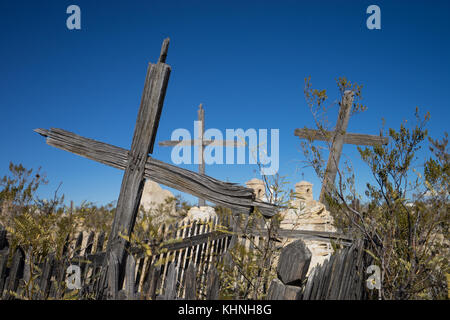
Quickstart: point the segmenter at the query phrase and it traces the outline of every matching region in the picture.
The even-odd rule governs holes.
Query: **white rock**
[[[184,219],[185,221],[189,220],[191,221],[198,220],[202,220],[204,221],[210,218],[217,218],[217,215],[214,208],[207,206],[194,207],[196,206],[190,208],[188,212],[186,217]]]
[[[291,200],[291,205],[293,208],[281,212],[282,218],[280,225],[281,229],[294,230],[327,231],[332,232],[337,230],[333,225],[333,218],[322,203],[314,200],[312,196],[312,184],[303,180],[295,185],[295,199]],[[317,265],[323,263],[333,252],[331,245],[328,241],[304,240],[307,246],[312,253],[312,257],[308,273]],[[288,242],[289,243],[295,240],[293,240]]]

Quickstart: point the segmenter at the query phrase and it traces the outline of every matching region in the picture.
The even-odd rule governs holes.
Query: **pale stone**
[[[291,202],[291,208],[281,212],[282,220],[280,226],[282,229],[293,230],[299,230],[322,231],[335,232],[336,229],[333,225],[333,219],[330,213],[326,209],[324,204],[314,200],[312,196],[312,184],[305,181],[301,181],[295,185],[296,192],[294,198]],[[316,266],[322,263],[332,255],[333,251],[331,245],[328,241],[308,240],[304,240],[305,244],[312,253],[312,257],[308,273]],[[286,243],[290,243],[295,240],[291,240]]]
[[[306,181],[302,181],[297,183],[296,182],[295,189],[294,198],[290,201],[291,206],[297,208],[301,208],[306,206],[310,206],[314,205],[313,192],[313,184],[310,183]]]
[[[186,217],[184,219],[185,221],[190,220],[188,221],[200,220],[204,221],[209,219],[212,218],[216,218],[217,220],[217,215],[214,208],[207,206],[201,206],[199,207],[191,207],[188,212]]]
[[[312,190],[313,184],[310,183],[306,181],[302,181],[298,183],[296,183],[295,188],[297,198],[302,199],[306,200],[304,201],[309,201],[313,200],[313,195]]]
[[[147,179],[145,183],[140,203],[145,212],[150,213],[154,218],[154,223],[157,224],[168,222],[179,217],[176,211],[176,203],[174,195],[168,190],[161,188],[159,184],[151,180]]]

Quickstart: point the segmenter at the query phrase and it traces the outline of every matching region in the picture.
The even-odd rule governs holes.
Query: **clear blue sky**
[[[76,203],[87,200],[101,204],[117,199],[123,172],[46,145],[44,139],[31,130],[35,128],[57,127],[126,148],[130,146],[148,62],[156,62],[163,38],[169,36],[171,41],[167,62],[173,67],[156,141],[168,140],[175,128],[187,128],[192,132],[198,104],[204,102],[207,128],[280,129],[280,174],[287,175],[292,184],[304,179],[315,183],[315,197],[319,194],[320,184],[311,170],[300,170],[303,158],[299,139],[293,135],[295,128],[314,125],[303,95],[304,78],[311,75],[313,87],[328,89],[330,98],[337,98],[335,79],[341,75],[364,85],[363,93],[367,111],[351,119],[348,130],[352,132],[378,134],[384,116],[387,127],[398,128],[404,119],[413,120],[416,105],[432,114],[428,132],[436,138],[448,131],[450,74],[450,3],[446,1],[155,1],[36,1],[2,0],[0,4],[0,86],[1,134],[0,176],[7,174],[10,161],[32,168],[42,167],[51,183],[40,191],[43,197],[50,197],[59,183],[63,182],[61,191]],[[206,173],[218,179],[241,183],[257,176],[254,165],[213,165],[206,168]],[[358,184],[362,187],[368,178],[367,169],[357,157],[356,146],[345,146],[344,153],[352,160],[358,172]],[[81,31],[66,29],[66,9],[71,3],[81,7]],[[366,25],[366,7],[376,3],[381,9],[381,30],[367,30]],[[154,157],[169,163],[171,149],[155,146]],[[184,167],[197,171],[196,164]]]

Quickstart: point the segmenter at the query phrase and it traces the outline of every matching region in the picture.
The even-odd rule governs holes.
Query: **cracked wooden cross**
[[[320,201],[326,205],[325,200],[325,194],[328,193],[334,184],[336,177],[343,146],[344,144],[363,145],[379,145],[388,143],[388,138],[377,135],[373,135],[350,133],[346,133],[353,102],[354,94],[350,89],[344,92],[340,106],[337,123],[334,131],[315,130],[306,128],[300,129],[295,129],[294,134],[299,137],[305,139],[313,140],[330,141],[331,145],[329,156],[320,194]]]
[[[119,263],[119,287],[123,283],[128,244],[121,235],[130,235],[133,230],[138,212],[145,180],[149,178],[157,182],[229,208],[236,212],[243,213],[251,213],[256,206],[264,216],[269,217],[275,215],[276,209],[274,205],[255,200],[254,190],[232,183],[228,183],[156,160],[148,155],[152,153],[171,69],[165,62],[169,44],[168,37],[163,43],[159,59],[156,64],[149,63],[131,147],[129,151],[125,149],[83,137],[61,129],[36,129],[35,131],[45,137],[47,144],[82,156],[119,169],[125,170],[122,182],[115,215],[107,246],[104,265],[102,290],[104,290],[108,256],[113,252]]]
[[[201,103],[198,110],[198,121],[196,121],[194,125],[197,126],[198,138],[193,140],[171,140],[163,141],[159,142],[159,146],[175,147],[178,146],[198,146],[198,162],[199,166],[198,173],[204,175],[205,173],[205,169],[204,154],[205,146],[214,146],[237,147],[244,147],[246,146],[245,142],[240,141],[228,140],[221,140],[217,139],[211,140],[207,140],[204,138],[205,128],[205,111]],[[205,199],[199,197],[198,206],[205,206]]]

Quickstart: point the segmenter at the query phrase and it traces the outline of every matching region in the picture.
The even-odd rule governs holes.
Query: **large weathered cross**
[[[196,124],[198,127],[198,135],[197,139],[191,140],[170,140],[158,142],[160,146],[198,146],[198,162],[199,166],[198,173],[204,175],[205,173],[205,169],[204,154],[205,146],[215,146],[238,147],[245,147],[245,142],[230,140],[220,140],[216,139],[212,140],[207,140],[204,138],[205,130],[205,111],[201,103],[198,110],[198,120]],[[205,206],[205,198],[198,198],[198,206]]]
[[[314,130],[305,128],[301,129],[295,129],[294,134],[295,135],[301,138],[313,140],[330,141],[331,145],[328,161],[322,185],[320,196],[320,201],[325,204],[325,194],[329,192],[334,184],[338,169],[339,162],[342,150],[344,144],[365,145],[379,145],[388,143],[388,138],[383,136],[360,134],[350,133],[346,133],[352,107],[354,94],[351,90],[345,91],[340,104],[340,108],[337,123],[334,131],[328,131]]]
[[[108,241],[103,271],[107,269],[106,262],[111,255],[115,255],[119,263],[119,286],[123,284],[126,258],[126,250],[129,244],[121,235],[130,235],[133,230],[138,212],[145,179],[150,178],[157,182],[208,200],[214,203],[228,207],[237,212],[250,213],[257,207],[263,215],[270,217],[276,213],[276,206],[255,200],[254,190],[231,183],[222,182],[210,177],[203,175],[159,161],[150,157],[148,153],[152,153],[169,78],[171,67],[165,63],[170,39],[164,39],[159,59],[156,64],[149,63],[139,111],[131,147],[129,151],[125,149],[83,137],[61,129],[36,129],[35,131],[46,137],[47,144],[85,157],[125,171],[122,182],[115,215]],[[99,291],[103,292],[105,288],[105,271]]]

